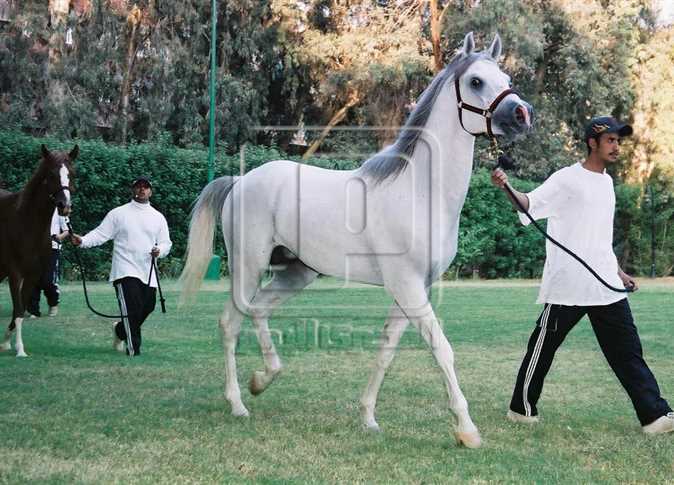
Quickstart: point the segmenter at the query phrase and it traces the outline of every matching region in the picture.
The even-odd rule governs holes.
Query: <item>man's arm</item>
[[[513,196],[505,187],[508,185],[508,176],[502,169],[496,168],[491,175],[492,184],[502,189],[506,194],[510,202],[517,211],[522,212],[520,205],[526,210],[529,211],[529,200],[526,195],[514,189],[510,186],[515,198]],[[516,201],[516,199],[519,203],[519,206]]]
[[[83,236],[76,234],[71,234],[71,241],[73,245],[88,248],[101,245],[115,237],[117,225],[115,223],[115,218],[112,210],[105,217],[99,226],[95,229]]]
[[[172,246],[172,242],[170,239],[168,225],[165,218],[161,215],[162,221],[155,246],[150,253],[155,257],[165,257],[169,252]]]

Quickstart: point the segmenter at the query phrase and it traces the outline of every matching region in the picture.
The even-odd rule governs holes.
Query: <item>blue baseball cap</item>
[[[590,138],[597,138],[605,133],[616,133],[620,137],[624,137],[632,135],[633,129],[630,125],[622,123],[610,116],[604,116],[600,117],[596,117],[591,119],[585,129],[585,136],[584,140],[587,142]]]
[[[150,178],[148,177],[142,176],[135,178],[131,185],[133,187],[142,182],[144,182],[152,188],[152,184]]]

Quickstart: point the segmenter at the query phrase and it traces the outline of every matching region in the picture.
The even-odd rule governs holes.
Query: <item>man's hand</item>
[[[160,249],[156,246],[154,246],[151,251],[150,253],[154,258],[158,257],[160,253]]]
[[[508,182],[508,177],[506,173],[500,168],[496,168],[491,175],[491,180],[493,185],[499,188],[503,189]]]
[[[632,277],[628,275],[621,270],[619,270],[619,276],[622,281],[625,288],[630,289],[633,291],[637,291],[639,288],[637,281]]]
[[[75,246],[80,246],[82,242],[82,237],[79,235],[73,233],[72,235],[71,233],[70,239],[71,243]]]
[[[54,236],[56,240],[60,243],[67,239],[70,234],[69,231],[64,231],[59,234],[55,234]]]

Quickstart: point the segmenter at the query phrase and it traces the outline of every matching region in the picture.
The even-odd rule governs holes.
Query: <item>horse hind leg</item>
[[[240,310],[236,308],[231,298],[226,304],[219,321],[219,325],[222,332],[223,344],[223,348],[225,356],[225,397],[229,402],[231,406],[231,415],[245,417],[250,414],[241,400],[241,394],[237,376],[236,357],[236,347],[244,315]]]
[[[230,268],[232,272],[231,285],[231,298],[226,304],[219,322],[223,337],[223,343],[225,358],[225,397],[230,402],[232,415],[244,417],[250,415],[242,400],[237,374],[236,355],[236,348],[244,317],[251,314],[252,303],[259,288],[262,275],[268,263],[271,246],[267,249],[264,245],[255,247],[251,246],[246,247],[247,253],[237,250],[232,251]],[[259,236],[258,241],[264,239]]]
[[[268,319],[274,310],[311,283],[316,278],[318,273],[304,265],[301,261],[296,260],[287,264],[285,269],[275,272],[271,281],[259,291],[253,302],[251,315],[262,354],[265,368],[263,371],[254,371],[250,380],[249,389],[252,395],[259,395],[270,385],[283,368],[273,342],[268,325]]]

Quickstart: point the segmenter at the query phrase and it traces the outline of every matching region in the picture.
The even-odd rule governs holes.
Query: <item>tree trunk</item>
[[[430,20],[431,40],[433,52],[433,70],[436,75],[443,67],[440,42],[441,36],[440,29],[440,19],[441,15],[439,11],[437,0],[430,0]]]
[[[62,33],[69,11],[69,0],[49,0],[50,23],[52,31],[49,38],[48,55],[48,65],[47,69],[49,86],[47,98],[50,105],[57,107],[61,105],[65,96],[65,88],[60,71],[63,53],[64,39]]]
[[[128,131],[128,111],[132,79],[132,75],[137,49],[136,37],[141,17],[141,10],[135,5],[126,19],[130,29],[127,48],[126,68],[122,82],[120,104],[122,121],[121,132],[121,143],[126,144]]]
[[[360,100],[360,96],[358,92],[353,92],[349,97],[349,99],[346,104],[335,113],[322,131],[318,139],[313,142],[301,159],[306,160],[318,149],[333,127],[343,120],[350,108],[357,104]]]

